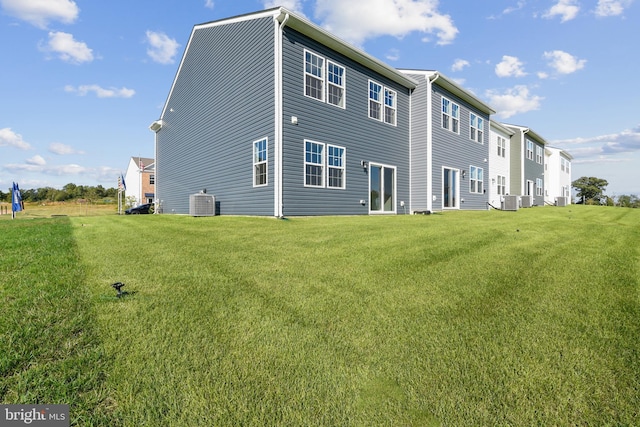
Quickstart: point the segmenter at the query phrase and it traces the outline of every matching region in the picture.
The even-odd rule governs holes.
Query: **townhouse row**
[[[547,146],[546,140],[529,128],[491,121],[492,108],[439,71],[398,70],[343,41],[300,16],[282,7],[194,26],[161,115],[149,128],[155,132],[155,199],[157,212],[193,214],[195,194],[208,194],[215,198],[216,214],[268,216],[398,214],[455,209],[487,209],[501,206],[505,195],[528,196],[531,204],[555,203],[555,198],[570,195],[570,154]]]

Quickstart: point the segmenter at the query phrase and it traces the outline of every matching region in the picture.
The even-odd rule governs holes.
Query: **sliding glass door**
[[[459,169],[452,169],[444,167],[443,170],[443,208],[455,209],[459,208]]]
[[[369,203],[370,209],[370,213],[396,213],[395,201],[396,187],[396,181],[395,177],[396,169],[395,167],[371,164],[369,173],[370,183],[370,198]]]

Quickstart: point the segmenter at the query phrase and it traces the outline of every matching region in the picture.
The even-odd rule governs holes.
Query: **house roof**
[[[155,159],[151,158],[133,157],[131,157],[131,159],[135,164],[137,167],[141,161],[145,169],[149,169],[150,167],[155,166]]]
[[[546,146],[544,150],[550,152],[548,153],[553,153],[554,151],[562,155],[570,160],[573,160],[573,156],[568,152],[567,151],[556,147]]]
[[[434,70],[421,70],[401,69],[400,72],[407,74],[414,74],[421,75],[428,79],[433,83],[438,85],[449,92],[464,100],[479,110],[489,115],[495,114],[497,112],[493,108],[478,98],[477,96],[465,89],[453,80],[442,73]]]
[[[546,140],[530,128],[528,127],[517,125],[502,123],[502,125],[511,129],[522,132],[531,136],[531,137],[544,145],[548,144]]]
[[[515,133],[513,129],[508,128],[504,126],[500,123],[496,121],[492,120],[490,120],[490,126],[493,127],[498,130],[511,136]]]

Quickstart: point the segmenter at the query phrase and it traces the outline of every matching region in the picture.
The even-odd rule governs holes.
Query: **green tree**
[[[608,183],[606,180],[594,177],[584,177],[584,176],[572,182],[572,187],[578,191],[577,196],[582,198],[582,203],[586,203],[590,201],[594,204],[599,204]]]

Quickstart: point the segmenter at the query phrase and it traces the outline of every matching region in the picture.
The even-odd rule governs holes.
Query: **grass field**
[[[511,212],[453,212],[423,216],[296,218],[286,219],[231,217],[199,218],[184,216],[76,216],[0,221],[2,239],[0,303],[0,403],[65,403],[71,406],[72,424],[86,426],[348,426],[423,426],[640,425],[640,256],[640,209],[572,206],[566,208],[542,207]],[[129,294],[119,299],[110,284],[122,280]]]

